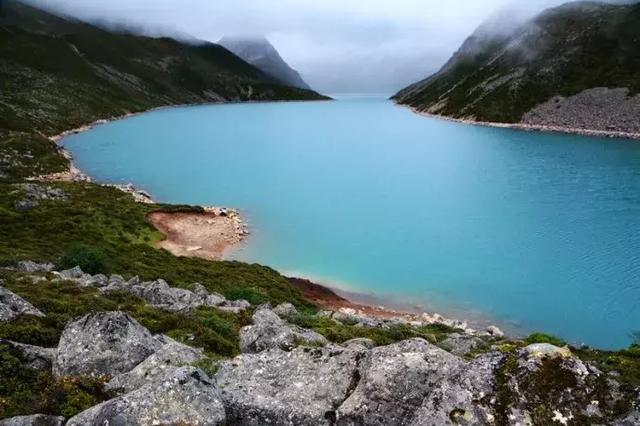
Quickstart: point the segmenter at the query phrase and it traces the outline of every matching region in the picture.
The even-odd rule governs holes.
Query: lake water
[[[244,104],[176,108],[156,111],[113,123],[64,139],[80,168],[102,182],[133,182],[163,202],[232,206],[243,210],[253,234],[243,249],[232,255],[238,259],[263,263],[290,274],[313,278],[351,291],[377,293],[466,318],[485,318],[522,333],[543,329],[574,342],[609,348],[628,346],[633,331],[640,330],[640,143],[636,142],[485,128],[421,117],[378,97],[345,98],[335,102]]]

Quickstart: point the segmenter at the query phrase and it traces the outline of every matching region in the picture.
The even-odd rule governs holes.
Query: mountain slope
[[[33,130],[33,125],[43,133],[55,133],[101,118],[167,105],[227,101],[270,100],[311,100],[325,98],[315,92],[284,86],[277,80],[237,57],[221,46],[212,43],[186,44],[167,38],[152,38],[112,32],[70,18],[57,16],[13,0],[4,1],[0,24],[0,128],[19,130]]]
[[[618,6],[589,2],[577,2],[547,10],[532,20],[510,32],[495,33],[482,26],[470,37],[438,73],[401,91],[392,98],[399,103],[410,106],[417,110],[443,116],[489,122],[517,123],[611,131],[640,132],[640,96],[635,96],[640,90],[640,4]]]
[[[282,58],[278,52],[269,41],[263,38],[241,38],[224,37],[218,43],[267,74],[272,76],[283,83],[293,87],[310,90],[310,88],[297,71],[291,68]]]

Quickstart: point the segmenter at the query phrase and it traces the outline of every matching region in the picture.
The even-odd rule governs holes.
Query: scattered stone
[[[163,335],[163,340],[167,342],[156,352],[151,355],[138,365],[132,370],[114,377],[106,386],[106,390],[122,390],[129,392],[139,388],[143,386],[147,383],[160,377],[170,369],[194,363],[204,358],[203,351],[185,345]]]
[[[336,409],[349,394],[358,379],[358,363],[363,354],[363,350],[340,347],[332,345],[323,348],[297,348],[290,352],[273,349],[256,354],[244,354],[221,364],[216,376],[227,412],[228,424],[257,425],[273,424],[284,425],[323,425],[334,424],[336,420]]]
[[[204,304],[204,306],[218,307],[223,305],[227,302],[224,296],[218,293],[212,293],[208,295],[207,294]]]
[[[160,348],[162,344],[152,336],[150,332],[127,314],[120,312],[100,312],[102,313],[89,314],[67,324],[62,334],[54,362],[53,371],[56,376],[75,376],[86,375],[99,376],[103,375],[112,376],[130,371],[137,365]]]
[[[194,286],[193,293],[202,298],[206,298],[209,294],[207,289],[203,285],[199,283],[195,283]]]
[[[491,336],[500,338],[504,337],[504,333],[501,329],[494,325],[490,325],[492,326],[487,327],[487,333]]]
[[[65,418],[60,416],[53,416],[42,414],[34,414],[36,415],[21,416],[0,420],[0,426],[61,426],[64,424]]]
[[[32,261],[26,260],[28,261],[22,261],[18,262],[15,269],[17,272],[28,273],[45,273],[52,272],[55,267],[52,263],[37,263]]]
[[[10,321],[21,315],[31,315],[43,317],[46,316],[31,304],[19,296],[7,289],[2,287],[3,281],[0,279],[0,321]]]
[[[51,370],[56,351],[56,348],[47,348],[20,343],[2,339],[0,339],[0,345],[6,345],[17,358],[21,361],[22,365],[28,368],[46,370]]]
[[[67,280],[76,280],[81,279],[85,275],[81,268],[78,266],[74,266],[76,267],[66,270],[61,271],[53,274],[57,275],[60,279]]]
[[[275,313],[280,317],[284,317],[285,318],[290,317],[297,314],[298,312],[294,305],[290,303],[282,303],[274,308],[273,311]]]
[[[70,419],[66,426],[105,425],[225,425],[225,410],[214,382],[201,370],[191,367],[184,367],[171,370],[140,388],[117,398],[104,402],[85,411]]]
[[[14,203],[14,207],[16,211],[23,212],[35,209],[39,206],[39,202],[32,200],[19,200]]]
[[[188,290],[174,287],[170,287],[166,281],[161,279],[150,283],[144,283],[140,285],[131,287],[131,291],[138,296],[144,299],[152,305],[157,308],[173,312],[181,312],[190,311],[204,304],[203,298]]]
[[[285,350],[290,350],[300,344],[320,345],[325,346],[328,342],[323,336],[311,330],[304,329],[294,325],[288,325],[272,311],[266,307],[261,307],[254,312],[253,317],[254,325],[243,327],[240,332],[240,348],[242,353],[256,353],[267,349],[278,348]]]

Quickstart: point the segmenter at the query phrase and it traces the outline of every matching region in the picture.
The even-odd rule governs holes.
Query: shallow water
[[[253,234],[248,244],[233,257],[263,263],[282,271],[313,278],[353,291],[377,292],[464,317],[484,317],[522,333],[540,329],[563,336],[573,342],[609,348],[628,346],[631,332],[640,329],[640,142],[535,133],[478,127],[421,117],[374,96],[316,103],[241,104],[165,109],[116,122],[64,139],[82,170],[104,182],[133,182],[164,202],[224,205],[241,208],[249,220]]]

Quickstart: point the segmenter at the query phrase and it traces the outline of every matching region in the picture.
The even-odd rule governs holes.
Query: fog
[[[520,18],[531,16],[547,7],[561,4],[563,0],[447,0],[396,0],[392,2],[381,0],[156,0],[30,0],[34,4],[88,20],[114,25],[123,25],[137,28],[150,35],[167,35],[184,38],[193,37],[214,42],[226,35],[242,36],[259,35],[267,37],[290,65],[299,71],[303,77],[314,89],[327,93],[363,92],[389,94],[436,71],[478,25],[494,13],[506,9]]]

